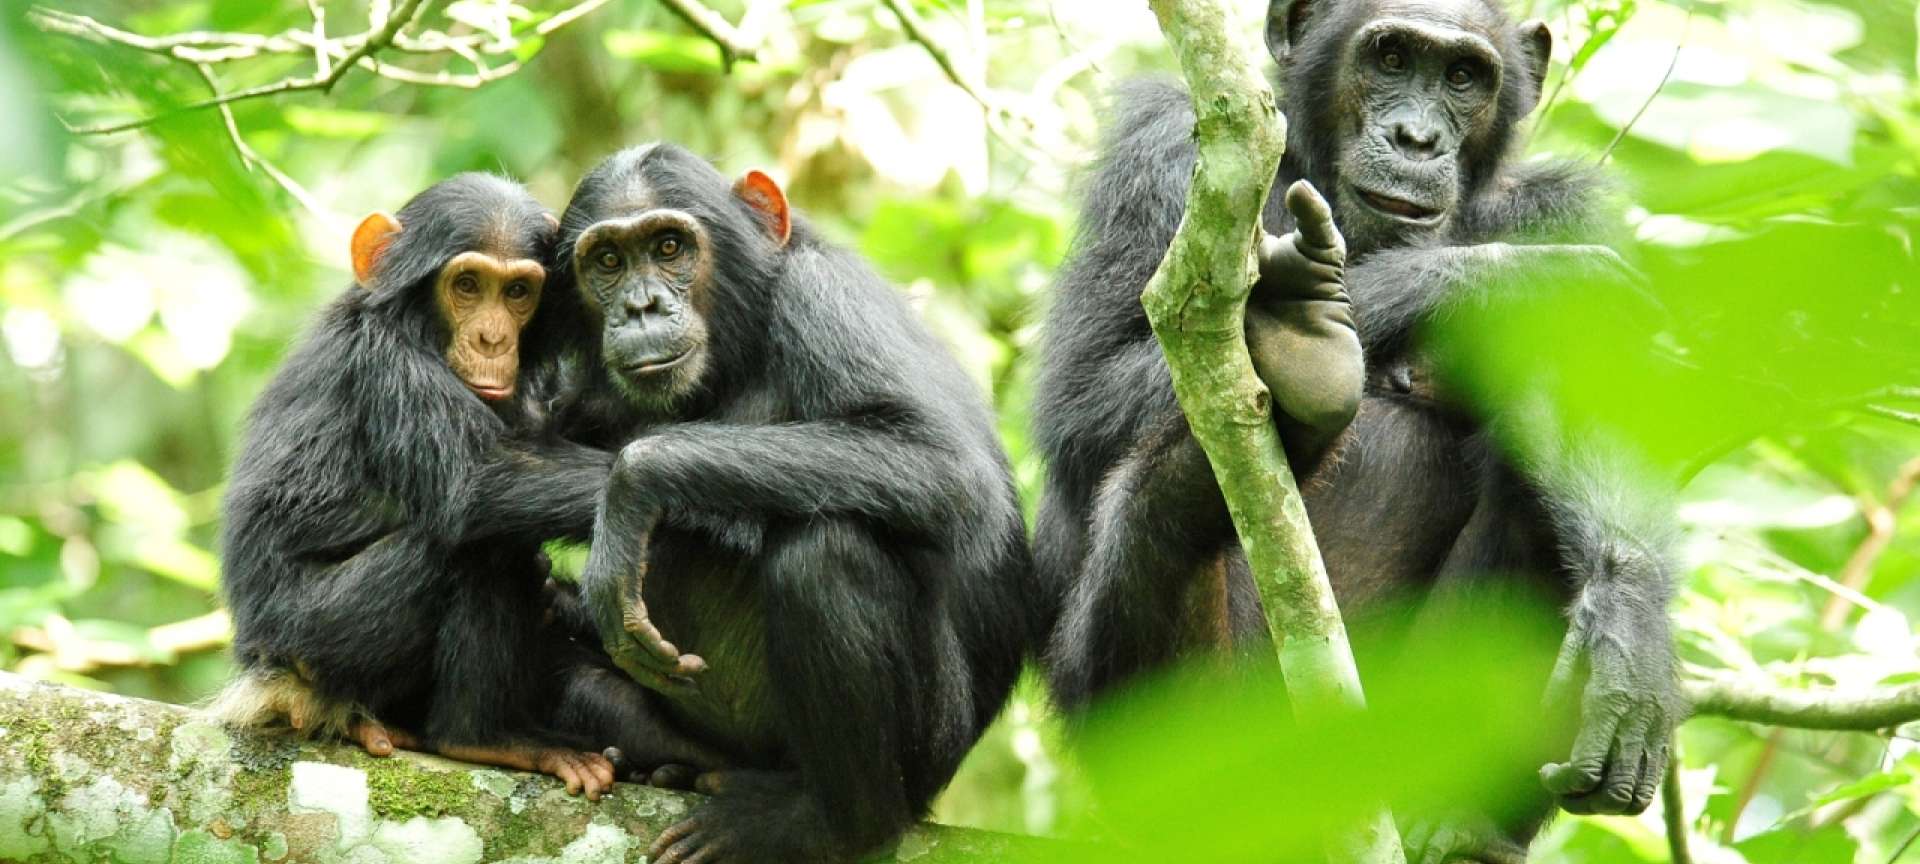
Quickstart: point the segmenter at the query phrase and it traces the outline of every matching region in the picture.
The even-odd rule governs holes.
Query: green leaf
[[[364,139],[383,133],[391,127],[395,118],[382,113],[333,108],[287,105],[284,110],[284,117],[288,125],[299,134],[327,138]]]
[[[655,30],[611,30],[604,35],[605,48],[612,57],[634,61],[661,72],[700,74],[717,74],[724,71],[720,49],[709,39]]]
[[[1831,804],[1836,802],[1868,797],[1887,791],[1899,788],[1913,781],[1914,775],[1906,771],[1898,770],[1890,772],[1873,775],[1852,783],[1844,784],[1818,796],[1814,797],[1810,803],[1815,807]]]

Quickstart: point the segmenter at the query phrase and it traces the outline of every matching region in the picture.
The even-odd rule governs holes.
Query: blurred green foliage
[[[579,173],[620,145],[667,137],[713,157],[727,170],[770,168],[829,234],[861,250],[902,287],[993,396],[1027,502],[1039,484],[1026,421],[1039,309],[1071,239],[1071,179],[1095,142],[1101,97],[1120,78],[1170,68],[1145,4],[1027,0],[916,2],[937,41],[990,107],[961,90],[876,0],[732,0],[711,5],[759,48],[728,69],[717,46],[652,0],[616,0],[546,37],[532,29],[570,4],[542,0],[433,3],[426,24],[456,34],[504,32],[525,68],[474,89],[406,84],[354,70],[329,93],[299,92],[233,103],[231,131],[219,111],[166,112],[211,93],[196,69],[124,46],[44,33],[18,0],[0,1],[0,406],[0,665],[30,674],[180,702],[204,697],[225,676],[215,554],[222,480],[248,405],[312,312],[346,284],[346,232],[355,220],[457,170],[494,170],[523,179],[557,209]],[[1544,388],[1567,423],[1602,427],[1687,483],[1679,499],[1687,585],[1675,608],[1684,660],[1804,687],[1920,681],[1920,505],[1904,506],[1920,473],[1920,61],[1913,0],[1531,0],[1559,43],[1530,151],[1610,160],[1630,187],[1632,249],[1656,304],[1617,284],[1494,292],[1440,330],[1463,386],[1492,397]],[[1523,785],[1530,729],[1500,724],[1533,696],[1501,688],[1503,663],[1529,652],[1530,637],[1466,626],[1488,638],[1451,669],[1390,668],[1368,684],[1377,710],[1351,730],[1293,730],[1271,682],[1201,669],[1090,719],[1074,745],[1031,678],[938,806],[944,820],[1021,832],[1091,830],[1147,857],[1255,861],[1310,848],[1317,818],[1336,819],[1382,791],[1497,807]],[[1920,759],[1908,736],[1788,732],[1702,718],[1682,729],[1684,812],[1697,861],[1888,862],[1920,833]],[[145,36],[207,29],[271,34],[313,24],[306,3],[176,0],[134,4],[84,0],[60,8]],[[1668,856],[1658,806],[1641,818],[1557,819],[1534,848],[1541,861],[1652,862]],[[213,68],[224,91],[310,73],[311,57],[279,54]],[[475,73],[471,59],[430,53],[393,59],[420,72]],[[367,3],[321,3],[334,34],[365,28]],[[140,131],[86,136],[63,127],[167,115]],[[1240,0],[1251,48],[1262,3]]]

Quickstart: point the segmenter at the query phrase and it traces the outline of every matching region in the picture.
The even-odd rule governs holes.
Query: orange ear
[[[785,246],[790,239],[791,229],[791,215],[785,194],[775,180],[758,170],[750,170],[736,182],[733,188],[735,195],[768,218],[772,237],[780,246]]]
[[[356,228],[351,238],[351,258],[356,280],[363,286],[367,286],[380,259],[385,253],[393,239],[403,230],[397,218],[383,212],[376,212],[366,217]]]

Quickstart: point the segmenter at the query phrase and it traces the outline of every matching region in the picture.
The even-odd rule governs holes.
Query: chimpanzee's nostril
[[[629,297],[625,302],[625,306],[629,319],[635,319],[662,314],[663,310],[660,294],[650,293],[640,297]]]
[[[1437,129],[1420,127],[1410,123],[1395,123],[1392,129],[1391,140],[1395,147],[1408,156],[1431,157],[1436,153],[1439,134]]]

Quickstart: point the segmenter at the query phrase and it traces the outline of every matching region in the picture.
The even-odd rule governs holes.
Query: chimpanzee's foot
[[[851,860],[859,851],[840,848],[818,803],[800,790],[797,775],[780,772],[730,771],[702,774],[695,789],[715,796],[661,834],[648,851],[653,864],[757,864],[770,861],[822,864]]]
[[[383,758],[391,755],[397,749],[421,751],[421,742],[416,736],[369,718],[362,718],[352,722],[348,732],[349,739],[358,745],[370,755]]]
[[[585,794],[591,800],[597,801],[601,795],[611,790],[615,780],[614,764],[602,754],[555,747],[443,746],[437,751],[442,755],[463,761],[546,774],[562,780],[569,795]]]

